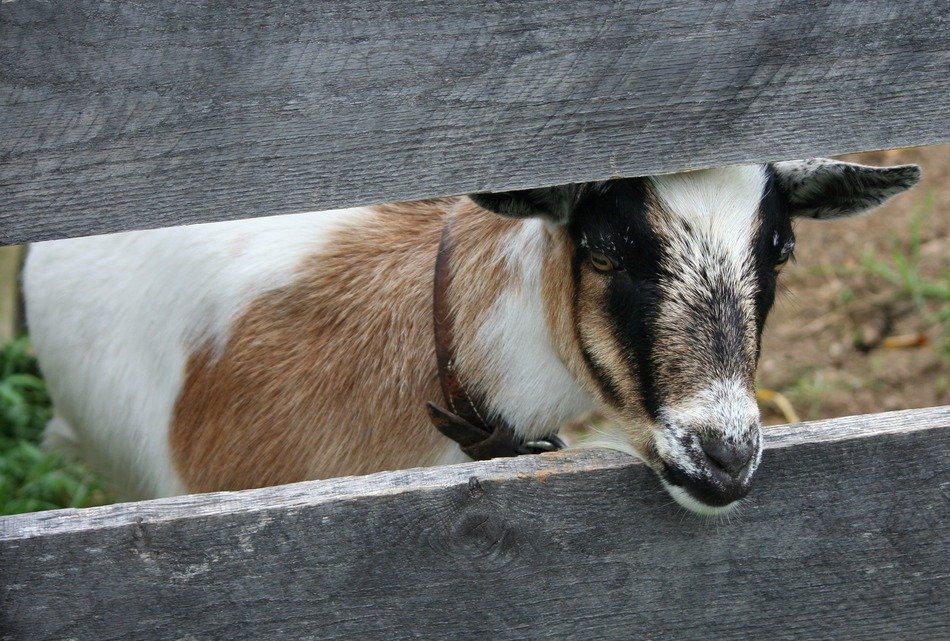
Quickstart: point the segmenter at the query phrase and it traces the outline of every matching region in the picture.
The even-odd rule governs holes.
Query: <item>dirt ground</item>
[[[783,393],[803,420],[950,403],[950,214],[950,145],[842,156],[844,160],[875,165],[918,163],[925,175],[917,187],[867,216],[830,222],[804,220],[796,223],[796,262],[788,265],[782,274],[781,291],[765,332],[759,375],[760,386]],[[765,402],[762,410],[767,423],[786,422],[781,413]]]

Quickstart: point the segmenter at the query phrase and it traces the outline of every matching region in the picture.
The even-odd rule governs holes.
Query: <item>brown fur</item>
[[[605,360],[606,368],[625,381],[623,389],[636,389],[628,361],[622,359],[622,353],[618,342],[610,330],[607,319],[596,315],[602,314],[600,304],[604,294],[602,284],[589,265],[582,265],[578,306],[575,311],[573,304],[574,288],[571,272],[574,250],[565,230],[555,230],[552,235],[550,251],[546,252],[543,268],[544,274],[542,281],[546,318],[559,356],[573,376],[592,397],[600,399],[600,408],[615,424],[624,428],[628,439],[640,452],[649,452],[652,448],[652,433],[638,417],[640,410],[634,404],[637,396],[630,397],[631,405],[617,408],[611,406],[584,360],[580,346],[582,321],[591,325],[587,341],[591,350],[600,353]],[[636,433],[631,430],[635,427],[640,428]],[[585,310],[593,310],[585,314]]]
[[[545,306],[544,312],[552,337],[556,351],[572,376],[581,383],[588,393],[605,403],[597,382],[585,363],[580,345],[581,331],[579,314],[575,315],[581,309],[575,309],[574,302],[575,293],[571,267],[573,260],[573,243],[569,240],[566,230],[557,229],[552,232],[542,267],[542,296]],[[599,290],[591,292],[583,290],[578,293],[578,308],[595,304],[598,297],[603,294]],[[591,296],[596,300],[589,304],[585,301]],[[590,269],[582,265],[582,271]]]
[[[595,386],[586,371],[582,356],[575,340],[576,330],[576,320],[571,313],[573,292],[571,269],[573,257],[573,244],[568,240],[566,229],[556,229],[551,234],[549,242],[550,250],[545,253],[542,269],[542,299],[545,305],[544,313],[554,341],[554,346],[563,362],[576,380],[587,381],[587,390],[592,392]]]
[[[352,229],[338,231],[319,254],[306,258],[294,283],[258,298],[235,323],[228,344],[221,355],[204,348],[190,358],[182,393],[176,405],[170,439],[176,465],[189,492],[245,488],[411,467],[427,460],[434,462],[449,443],[429,423],[423,403],[440,400],[433,346],[431,301],[434,264],[444,217],[449,210],[459,209],[452,232],[457,241],[453,269],[465,286],[450,296],[457,313],[457,336],[471,335],[488,305],[505,286],[503,263],[493,252],[495,238],[516,224],[479,209],[465,198],[379,206],[374,217]]]

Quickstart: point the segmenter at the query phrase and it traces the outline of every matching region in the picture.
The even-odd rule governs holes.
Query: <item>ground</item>
[[[838,221],[800,221],[796,227],[796,261],[783,271],[780,295],[765,331],[759,374],[760,386],[784,393],[803,420],[946,404],[950,403],[950,215],[950,145],[844,156],[844,160],[876,165],[920,163],[925,175],[917,187],[867,216]],[[769,404],[762,404],[767,422],[784,422],[782,415]]]

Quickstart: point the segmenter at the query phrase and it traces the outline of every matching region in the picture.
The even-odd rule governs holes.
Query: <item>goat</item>
[[[46,440],[87,460],[130,499],[237,489],[459,461],[459,447],[430,426],[424,404],[442,401],[433,343],[433,272],[444,230],[451,234],[451,289],[444,294],[454,322],[454,371],[479,396],[482,412],[505,421],[522,440],[546,436],[580,414],[596,408],[620,428],[626,448],[653,469],[674,499],[691,510],[708,513],[726,510],[747,493],[761,458],[761,426],[753,387],[762,331],[774,298],[778,272],[794,253],[793,217],[832,219],[868,210],[918,182],[918,166],[879,168],[814,159],[589,183],[47,242],[31,247],[24,275],[29,328],[55,405]]]

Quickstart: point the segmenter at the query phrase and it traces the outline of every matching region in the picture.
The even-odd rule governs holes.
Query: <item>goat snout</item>
[[[676,439],[678,447],[667,449],[662,456],[662,466],[661,477],[668,490],[679,503],[694,511],[712,513],[721,511],[747,495],[751,487],[752,479],[761,457],[761,443],[760,428],[756,425],[745,437],[737,439],[733,436],[703,435],[693,434]]]
[[[757,448],[753,442],[744,442],[737,444],[719,439],[702,436],[699,440],[703,451],[707,458],[706,465],[716,475],[724,474],[731,480],[740,480],[749,469]]]

